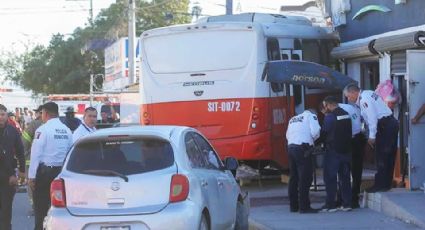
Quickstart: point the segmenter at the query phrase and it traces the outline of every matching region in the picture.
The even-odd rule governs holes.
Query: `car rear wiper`
[[[112,170],[84,170],[83,173],[90,174],[110,176],[117,176],[121,178],[126,182],[129,180],[127,176],[125,175]]]

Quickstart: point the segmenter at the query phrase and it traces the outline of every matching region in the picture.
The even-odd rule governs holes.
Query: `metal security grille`
[[[406,50],[401,50],[403,51],[392,52],[391,55],[391,74],[397,74],[406,73]]]

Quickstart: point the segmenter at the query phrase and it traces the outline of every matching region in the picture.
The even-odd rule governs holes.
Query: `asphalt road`
[[[13,207],[12,228],[14,230],[30,230],[34,229],[34,217],[28,215],[30,210],[30,206],[27,194],[25,193],[16,193],[14,200]]]

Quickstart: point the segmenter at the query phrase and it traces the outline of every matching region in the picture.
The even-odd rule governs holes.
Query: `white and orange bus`
[[[286,59],[306,60],[323,64],[330,64],[330,51],[337,41],[337,37],[325,28],[313,26],[310,21],[302,17],[287,17],[280,15],[250,13],[248,14],[217,16],[209,17],[194,24],[173,26],[146,31],[141,35],[142,61],[142,77],[140,81],[141,109],[141,124],[146,125],[184,125],[193,127],[201,131],[212,143],[222,158],[232,156],[256,168],[272,163],[287,169],[286,141],[285,134],[288,118],[310,105],[317,105],[321,98],[309,95],[320,93],[318,89],[311,89],[301,86],[270,84],[261,77],[267,61]]]

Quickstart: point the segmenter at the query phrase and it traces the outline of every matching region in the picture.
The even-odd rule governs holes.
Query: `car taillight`
[[[148,112],[144,112],[143,115],[143,124],[145,125],[149,125],[150,123],[150,114]]]
[[[51,202],[52,206],[57,207],[65,207],[66,205],[66,200],[65,191],[64,180],[62,179],[54,179],[56,180],[52,181],[50,188],[50,192]]]
[[[170,197],[169,199],[170,203],[178,202],[186,200],[188,196],[189,192],[189,182],[186,176],[180,174],[176,174],[172,176],[172,177],[170,189]]]

